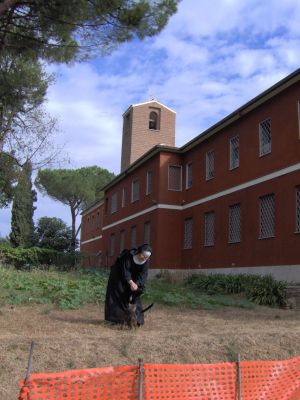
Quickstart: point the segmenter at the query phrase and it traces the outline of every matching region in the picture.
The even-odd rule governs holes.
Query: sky
[[[176,112],[176,146],[181,146],[298,68],[300,49],[300,0],[210,0],[182,0],[176,14],[172,16],[164,30],[157,36],[140,41],[136,40],[119,46],[111,55],[68,66],[64,65],[52,65],[48,68],[56,74],[56,81],[48,90],[46,107],[49,113],[58,119],[60,129],[56,140],[64,149],[71,161],[65,168],[76,168],[95,165],[118,174],[120,170],[122,132],[122,114],[132,104],[148,101],[153,97]],[[34,217],[35,221],[44,216],[61,218],[70,226],[71,220],[69,208],[38,193],[37,207]],[[0,209],[0,236],[4,237],[10,233],[10,209]]]

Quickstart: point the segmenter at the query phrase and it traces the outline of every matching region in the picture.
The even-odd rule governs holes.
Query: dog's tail
[[[146,312],[147,311],[151,308],[153,307],[154,303],[152,303],[144,309],[143,308],[142,313]]]

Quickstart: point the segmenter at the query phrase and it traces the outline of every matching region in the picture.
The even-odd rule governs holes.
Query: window
[[[229,239],[228,237],[229,243],[237,243],[241,241],[241,209],[240,204],[236,204],[229,206]]]
[[[205,228],[204,237],[204,245],[207,246],[213,246],[215,241],[215,219],[215,215],[213,211],[205,213],[204,228]]]
[[[214,151],[210,151],[206,153],[206,180],[210,180],[210,179],[214,178]]]
[[[186,218],[184,222],[184,249],[191,249],[192,247],[192,238],[193,222],[192,218]]]
[[[262,156],[271,152],[271,119],[266,119],[260,123],[259,126],[259,141],[260,147],[259,152],[260,156]]]
[[[297,105],[298,103],[298,137],[300,140],[300,101],[298,101]]]
[[[152,192],[152,171],[147,171],[147,175],[146,190],[146,195],[151,194]]]
[[[173,165],[168,167],[168,190],[177,191],[181,191],[182,189],[182,167],[177,165]]]
[[[138,200],[139,200],[139,180],[137,179],[132,182],[132,196],[131,201],[134,202]]]
[[[115,233],[111,234],[110,239],[110,256],[114,256],[115,254],[115,234],[113,234]]]
[[[192,163],[188,163],[186,166],[186,189],[188,189],[192,187]]]
[[[137,235],[136,226],[132,226],[131,229],[131,247],[134,248],[136,247],[137,243],[136,244],[136,239]]]
[[[111,200],[111,214],[115,213],[117,210],[117,201],[118,199],[117,192],[116,192],[112,195]]]
[[[120,233],[120,254],[125,248],[125,230],[121,230]]]
[[[124,187],[122,190],[122,208],[124,208],[126,204],[126,191]]]
[[[151,225],[150,221],[146,221],[144,224],[144,243],[150,244],[151,229]]]
[[[230,169],[234,169],[238,167],[239,167],[239,136],[236,136],[230,139]]]
[[[275,199],[274,194],[270,194],[265,196],[260,197],[259,202],[260,219],[259,222],[260,222],[259,229],[260,229],[259,234],[260,239],[270,238],[275,236]]]
[[[154,111],[151,111],[149,117],[149,129],[152,130],[156,130],[160,129],[158,127],[158,113]]]
[[[300,233],[300,187],[299,185],[296,189],[296,232],[299,233]]]

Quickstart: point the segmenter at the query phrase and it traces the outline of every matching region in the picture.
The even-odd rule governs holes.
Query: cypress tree
[[[37,198],[36,191],[32,189],[32,180],[31,182],[32,169],[31,162],[27,160],[20,173],[15,191],[12,209],[11,228],[10,238],[11,244],[15,247],[21,246],[24,247],[29,247],[33,246],[35,241],[33,217],[34,211],[37,208],[33,205]]]

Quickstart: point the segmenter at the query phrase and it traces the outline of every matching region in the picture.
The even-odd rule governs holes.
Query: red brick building
[[[175,137],[175,112],[155,100],[132,106],[124,113],[121,172],[106,188],[104,201],[86,210],[82,216],[81,250],[91,253],[91,265],[110,266],[121,250],[149,241],[154,251],[151,260],[151,269],[187,270],[272,273],[279,278],[300,281],[300,68],[180,148],[174,147]]]

